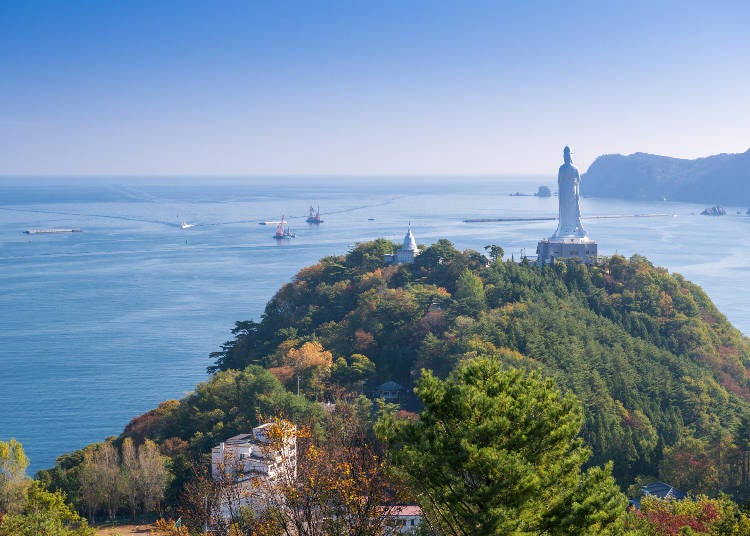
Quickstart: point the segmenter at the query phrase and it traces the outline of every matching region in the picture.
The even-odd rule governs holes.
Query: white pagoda
[[[404,238],[402,247],[395,252],[395,254],[388,254],[384,255],[384,259],[387,264],[408,264],[413,263],[415,258],[420,253],[414,236],[411,229],[411,225],[409,225],[407,232]]]

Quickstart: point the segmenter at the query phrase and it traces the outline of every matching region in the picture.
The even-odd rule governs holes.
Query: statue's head
[[[564,151],[564,160],[566,164],[572,163],[571,162],[571,151],[569,147],[570,146],[565,146]]]

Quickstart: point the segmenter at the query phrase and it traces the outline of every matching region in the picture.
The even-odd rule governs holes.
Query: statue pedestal
[[[546,264],[550,264],[557,260],[569,260],[589,265],[596,263],[598,248],[597,242],[587,237],[553,238],[539,241],[537,248],[537,262],[542,265]]]

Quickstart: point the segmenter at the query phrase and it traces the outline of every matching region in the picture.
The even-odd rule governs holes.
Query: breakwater
[[[558,217],[554,217],[521,217],[499,218],[487,218],[469,219],[461,220],[465,223],[509,222],[525,222],[548,221],[556,221]],[[581,218],[585,220],[604,219],[627,218],[671,217],[676,214],[659,213],[647,213],[643,214],[606,215],[588,216],[584,216]]]

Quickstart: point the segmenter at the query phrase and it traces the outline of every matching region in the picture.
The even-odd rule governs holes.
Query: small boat
[[[324,223],[320,216],[319,206],[318,205],[317,210],[311,205],[309,209],[309,215],[305,222],[313,224],[317,224]]]
[[[726,215],[726,210],[719,205],[714,205],[703,210],[700,214],[710,216],[721,216]]]
[[[73,233],[82,232],[81,228],[47,228],[45,229],[35,228],[24,230],[24,234],[45,234],[68,233]]]
[[[284,228],[285,220],[283,215],[282,218],[278,225],[275,234],[272,236],[277,240],[282,240],[294,238],[295,236],[289,229],[289,227]]]
[[[191,224],[184,221],[181,221],[179,225],[181,229],[188,229],[193,227],[194,225],[195,224]]]

